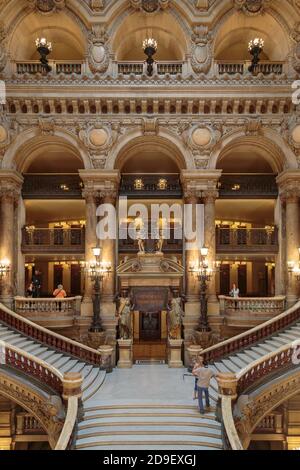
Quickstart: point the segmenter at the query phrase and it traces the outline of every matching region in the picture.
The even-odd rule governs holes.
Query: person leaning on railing
[[[239,288],[235,285],[237,284],[233,284],[232,290],[231,290],[229,294],[233,299],[238,299],[240,294]],[[239,303],[235,300],[234,303],[234,307],[236,311]]]
[[[54,290],[53,295],[55,298],[61,300],[66,298],[67,296],[67,294],[65,290],[64,289],[62,284],[59,284],[57,288],[57,289]],[[59,311],[61,311],[62,307],[62,302],[57,302],[57,306]]]

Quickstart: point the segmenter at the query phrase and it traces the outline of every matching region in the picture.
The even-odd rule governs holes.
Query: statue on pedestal
[[[131,301],[132,300],[128,297],[120,299],[120,303],[118,311],[119,325],[119,333],[120,339],[127,340],[132,338],[132,317],[133,307]]]
[[[169,339],[173,339],[173,340],[182,338],[181,332],[182,324],[182,320],[184,316],[184,312],[181,305],[182,305],[182,299],[179,297],[175,298],[172,298],[168,308],[168,323]]]

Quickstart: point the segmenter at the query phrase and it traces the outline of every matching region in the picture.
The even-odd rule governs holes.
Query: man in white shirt
[[[203,357],[200,356],[198,359],[196,364],[192,372],[193,375],[198,378],[198,399],[200,412],[202,415],[205,414],[203,400],[203,392],[205,396],[206,406],[206,410],[210,412],[210,406],[209,391],[210,383],[212,378],[217,376],[213,370],[204,366]]]

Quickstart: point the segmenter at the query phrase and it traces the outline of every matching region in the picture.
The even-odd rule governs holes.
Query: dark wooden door
[[[81,295],[81,270],[79,265],[71,265],[71,295],[74,296]]]
[[[247,266],[245,265],[240,265],[238,269],[238,287],[240,292],[240,296],[242,297],[246,297],[247,295]]]
[[[140,340],[145,341],[156,341],[161,339],[161,312],[150,313],[148,312],[140,312]]]
[[[226,265],[221,265],[220,276],[220,295],[224,295],[228,296],[230,291],[230,265],[228,264],[224,264]]]
[[[60,265],[54,265],[53,281],[54,285],[54,289],[56,289],[59,284],[63,284],[63,267]]]

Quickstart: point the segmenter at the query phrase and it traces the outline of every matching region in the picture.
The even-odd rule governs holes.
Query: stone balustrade
[[[66,253],[84,253],[85,245],[85,228],[73,228],[69,229],[59,228],[31,228],[25,227],[22,231],[22,251],[27,254],[30,253],[48,252],[53,253],[61,252]]]
[[[146,74],[146,63],[141,61],[139,62],[131,62],[118,62],[117,64],[118,74],[127,75],[139,75]],[[164,62],[155,62],[154,67],[154,74],[163,75],[169,74],[170,75],[177,75],[183,73],[183,62]]]
[[[220,253],[238,253],[251,252],[255,253],[260,252],[267,253],[265,252],[277,253],[279,249],[278,238],[278,230],[276,226],[271,231],[264,228],[253,228],[249,229],[245,228],[241,228],[233,229],[221,227],[216,227],[216,237],[217,251]]]
[[[55,61],[49,60],[49,64],[52,68],[52,73],[55,75],[61,75],[59,74],[70,75],[74,74],[77,75],[81,75],[85,70],[85,63],[82,61]],[[22,74],[32,74],[43,73],[42,64],[38,61],[20,61],[13,63],[13,73]]]
[[[43,428],[40,423],[36,418],[36,417],[31,414],[27,412],[20,412],[16,414],[16,434],[19,435],[44,435],[46,434]]]
[[[255,430],[254,434],[266,434],[264,433],[273,434],[279,434],[283,432],[283,415],[281,412],[275,411],[271,413],[264,417]]]
[[[270,320],[280,314],[284,311],[286,298],[285,296],[281,296],[266,298],[252,298],[248,297],[244,298],[240,297],[236,299],[225,296],[219,296],[220,306],[220,312],[224,319],[226,326],[232,327],[247,328],[254,327],[266,321]]]
[[[238,74],[243,75],[249,73],[248,69],[251,64],[251,61],[216,61],[216,70],[219,75],[233,75]],[[264,75],[271,75],[269,74],[282,75],[284,72],[284,68],[285,62],[261,61],[256,67],[255,73],[261,73]]]
[[[37,298],[15,297],[14,301],[16,313],[24,318],[47,328],[55,330],[72,327],[80,321],[82,296],[73,297],[64,299],[46,298]]]

